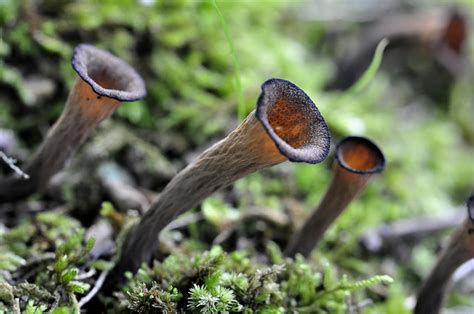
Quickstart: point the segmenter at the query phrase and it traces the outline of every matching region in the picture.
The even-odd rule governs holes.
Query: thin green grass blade
[[[348,94],[356,93],[359,92],[367,86],[372,80],[380,67],[383,57],[383,53],[389,42],[388,38],[383,38],[378,44],[376,48],[374,56],[371,63],[367,69],[357,82],[349,89]]]
[[[229,31],[228,26],[224,17],[217,4],[217,0],[211,0],[212,3],[221,21],[223,28],[224,33],[230,49],[234,67],[234,80],[235,86],[237,93],[237,102],[238,100],[237,109],[237,114],[240,121],[244,119],[246,113],[244,100],[242,88],[241,84],[240,65],[237,56],[236,50]]]

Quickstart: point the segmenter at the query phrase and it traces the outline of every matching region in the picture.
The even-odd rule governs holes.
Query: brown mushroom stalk
[[[146,94],[144,82],[134,69],[122,60],[110,53],[90,45],[82,44],[75,48],[72,60],[72,66],[79,76],[74,85],[69,95],[64,109],[60,117],[51,128],[43,142],[29,163],[23,170],[29,175],[29,180],[16,176],[0,179],[0,203],[16,201],[26,197],[35,192],[43,190],[52,176],[64,167],[65,163],[71,158],[79,147],[89,136],[96,127],[105,119],[109,117],[122,102],[134,101],[143,98]]]
[[[204,199],[216,191],[251,173],[287,160],[298,162],[319,163],[327,157],[330,144],[330,136],[326,123],[314,103],[302,90],[290,82],[280,79],[271,79],[262,84],[262,92],[258,100],[256,109],[232,132],[225,138],[208,149],[170,181],[161,194],[159,198],[144,215],[139,223],[129,234],[124,244],[120,260],[117,265],[116,274],[122,274],[125,270],[135,271],[142,262],[148,262],[152,256],[160,231],[170,223],[175,217],[196,206]]]
[[[429,275],[423,284],[418,294],[417,301],[414,311],[415,314],[436,314],[440,312],[451,276],[456,270],[460,266],[469,260],[474,258],[474,194],[469,197],[467,201],[468,214],[464,222],[456,230],[452,236],[448,245],[441,254],[437,262]]]
[[[334,163],[333,176],[332,180],[322,200],[305,223],[294,235],[290,240],[284,252],[285,256],[293,256],[299,253],[307,257],[320,241],[328,228],[344,210],[349,204],[363,189],[374,173],[379,173],[384,169],[385,163],[384,155],[378,147],[368,139],[360,137],[347,137],[339,142],[336,148],[336,162]]]

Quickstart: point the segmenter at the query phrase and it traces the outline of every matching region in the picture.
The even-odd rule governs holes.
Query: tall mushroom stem
[[[328,228],[344,210],[348,205],[363,189],[373,174],[380,172],[384,169],[385,161],[383,154],[379,148],[372,142],[366,138],[358,137],[348,137],[339,142],[336,148],[336,162],[334,163],[333,178],[322,200],[309,218],[299,230],[290,240],[284,252],[285,256],[293,256],[299,253],[306,257],[310,254],[313,248],[317,246]]]
[[[72,66],[79,76],[74,85],[69,95],[64,109],[60,117],[51,128],[39,149],[24,170],[30,177],[26,180],[17,176],[0,179],[0,203],[17,201],[45,188],[53,175],[63,168],[68,159],[72,157],[81,144],[87,139],[92,132],[104,119],[108,118],[121,103],[141,99],[146,95],[144,80],[127,63],[107,52],[89,45],[82,44],[76,47],[72,59]]]
[[[183,170],[165,187],[159,198],[144,215],[138,225],[128,233],[116,271],[119,275],[128,270],[135,271],[142,263],[150,260],[161,230],[177,216],[194,207],[217,190],[255,171],[289,160],[298,162],[319,163],[327,157],[330,144],[330,135],[324,119],[310,98],[300,89],[290,82],[279,79],[271,79],[262,84],[262,92],[257,103],[257,109],[250,114],[243,123],[225,138],[211,147]]]
[[[436,264],[427,278],[424,282],[418,294],[417,301],[414,311],[415,314],[435,314],[439,313],[442,306],[448,284],[451,277],[457,268],[467,261],[474,258],[474,193],[467,201],[467,205],[468,215],[462,225],[458,227],[452,236],[449,243],[440,256]]]

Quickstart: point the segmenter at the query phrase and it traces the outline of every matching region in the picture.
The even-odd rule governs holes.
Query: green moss
[[[209,251],[184,254],[176,253],[169,256],[161,263],[155,262],[152,268],[143,266],[135,276],[130,276],[123,293],[118,295],[119,299],[117,311],[127,309],[139,312],[146,312],[153,308],[158,308],[164,311],[190,311],[200,313],[242,312],[247,313],[280,313],[285,310],[305,312],[318,311],[322,313],[344,312],[347,308],[345,300],[353,291],[360,290],[382,283],[391,283],[392,279],[387,276],[377,276],[367,280],[351,281],[345,276],[339,278],[335,274],[331,265],[327,265],[321,273],[299,257],[295,260],[287,259],[280,265],[269,266],[255,261],[244,251],[236,251],[230,254],[225,253],[220,247],[214,247]]]

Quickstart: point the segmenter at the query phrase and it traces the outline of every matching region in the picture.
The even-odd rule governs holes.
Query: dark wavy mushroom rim
[[[72,65],[74,69],[83,80],[91,86],[98,95],[107,97],[126,102],[142,99],[146,94],[145,83],[135,70],[132,67],[122,60],[108,52],[87,44],[81,44],[75,48],[72,59]]]
[[[262,92],[258,100],[256,113],[257,119],[261,122],[269,136],[275,143],[280,152],[291,161],[296,162],[318,163],[324,160],[328,156],[330,145],[330,134],[327,126],[322,116],[314,103],[300,88],[288,81],[281,79],[270,79],[261,86]]]
[[[382,152],[375,143],[366,138],[352,136],[345,138],[338,143],[336,147],[336,159],[341,166],[342,167],[347,170],[354,173],[364,174],[379,173],[385,168],[385,158]]]
[[[468,215],[472,223],[474,223],[474,194],[470,196],[467,201],[467,207]]]

